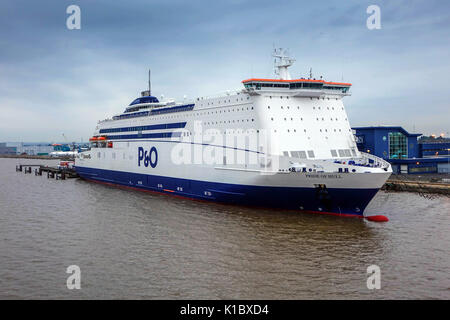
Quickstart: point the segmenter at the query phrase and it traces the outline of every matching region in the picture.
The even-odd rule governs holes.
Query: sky
[[[293,78],[306,77],[311,67],[315,78],[323,76],[325,80],[352,82],[352,95],[344,98],[351,126],[398,125],[411,132],[427,134],[450,133],[450,0],[351,0],[341,1],[266,0],[196,1],[144,0],[113,1],[95,0],[45,1],[2,0],[0,5],[0,141],[20,142],[33,141],[64,141],[63,135],[70,141],[87,141],[92,134],[97,122],[120,112],[148,86],[148,68],[152,73],[152,93],[157,96],[192,99],[241,88],[241,81],[251,77],[273,77],[273,46],[287,48],[296,60],[290,71]],[[81,8],[81,29],[68,30],[66,8],[74,4]],[[366,23],[370,15],[366,12],[368,5],[378,5],[381,13],[381,29],[368,30]]]

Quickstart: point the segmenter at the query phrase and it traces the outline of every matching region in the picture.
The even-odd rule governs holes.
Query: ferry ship
[[[310,76],[292,79],[288,69],[295,61],[285,50],[275,48],[275,79],[253,78],[242,81],[242,89],[210,97],[200,97],[188,102],[151,96],[151,86],[149,78],[149,89],[145,91],[119,114],[99,122],[91,139],[91,149],[77,154],[75,167],[80,177],[89,180],[195,199],[249,206],[264,207],[356,217],[364,217],[364,209],[393,172],[389,163],[373,155],[359,151],[343,103],[343,97],[350,95],[351,83],[332,82]]]

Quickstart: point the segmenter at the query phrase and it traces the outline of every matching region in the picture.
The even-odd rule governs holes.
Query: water
[[[425,199],[413,193],[379,193],[367,209],[367,214],[386,214],[391,220],[387,223],[377,223],[356,219],[247,208],[191,201],[162,195],[116,188],[75,179],[62,181],[15,172],[16,163],[58,163],[53,161],[13,159],[0,159],[0,299],[54,298],[67,299],[91,298],[106,299],[268,299],[419,298],[450,298],[449,255],[450,227],[450,198]],[[66,286],[66,267],[74,264],[81,268],[81,290],[68,290]],[[381,290],[367,290],[367,266],[373,264],[381,267]]]

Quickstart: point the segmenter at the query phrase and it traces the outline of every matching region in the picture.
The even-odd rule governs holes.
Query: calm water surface
[[[366,214],[386,214],[391,220],[387,223],[377,223],[354,219],[203,203],[166,196],[111,187],[76,179],[61,181],[15,172],[16,163],[58,163],[54,161],[0,159],[0,299],[54,298],[145,299],[290,299],[395,298],[450,298],[450,199],[442,197],[430,200],[411,193],[379,193],[367,209]],[[66,286],[66,267],[74,264],[81,268],[81,290],[68,290]],[[381,267],[381,290],[367,290],[367,267],[373,263]]]

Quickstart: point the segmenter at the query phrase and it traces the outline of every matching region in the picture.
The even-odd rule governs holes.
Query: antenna
[[[148,80],[149,90],[149,96],[151,96],[151,72],[150,68],[148,74],[149,78]]]
[[[285,80],[291,80],[291,77],[288,71],[288,67],[290,67],[295,61],[295,59],[289,57],[288,50],[283,50],[283,48],[278,48],[280,49],[274,49],[274,51],[272,55],[275,59],[274,63],[275,67],[275,74],[279,75],[280,79]]]
[[[310,69],[309,79],[312,79],[313,77],[312,70],[312,66]]]

